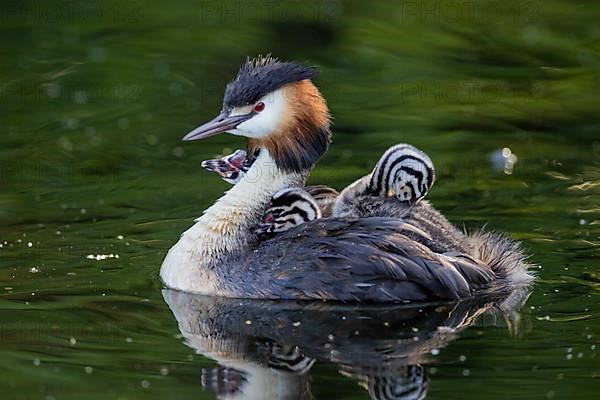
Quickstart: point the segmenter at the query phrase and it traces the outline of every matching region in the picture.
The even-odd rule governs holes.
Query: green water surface
[[[201,355],[179,327],[157,277],[162,259],[181,234],[229,186],[200,168],[200,161],[245,146],[243,139],[225,134],[202,142],[182,143],[181,136],[219,111],[224,86],[247,56],[271,52],[280,58],[310,62],[322,68],[317,81],[334,115],[334,142],[310,179],[340,189],[368,172],[387,146],[405,141],[424,149],[436,163],[439,177],[428,198],[456,224],[471,231],[485,225],[522,241],[538,274],[537,282],[519,317],[518,329],[506,322],[476,318],[437,347],[424,350],[429,399],[589,399],[597,397],[599,381],[600,295],[600,3],[593,1],[297,1],[267,2],[174,0],[170,2],[112,1],[7,1],[0,3],[0,371],[1,399],[214,399],[215,393],[202,385],[202,370],[216,367],[216,361]],[[367,399],[369,393],[328,354],[307,373],[308,399]],[[394,339],[412,325],[384,325]],[[514,166],[501,156],[503,150],[517,157]]]

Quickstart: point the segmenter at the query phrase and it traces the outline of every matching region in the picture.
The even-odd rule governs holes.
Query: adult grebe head
[[[325,100],[311,80],[317,73],[317,68],[293,62],[282,62],[270,56],[266,56],[247,61],[241,68],[237,76],[226,86],[222,110],[217,117],[188,133],[183,139],[188,140],[203,139],[224,132],[250,138],[248,154],[253,155],[260,149],[266,149],[279,169],[286,172],[300,172],[310,169],[326,151],[330,142],[330,116]]]

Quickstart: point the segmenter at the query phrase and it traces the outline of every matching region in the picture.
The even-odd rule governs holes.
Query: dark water
[[[56,2],[10,1],[0,3],[2,45],[0,49],[0,244],[0,357],[2,396],[10,399],[181,398],[215,398],[215,391],[233,396],[366,399],[378,389],[409,388],[431,399],[476,398],[592,398],[597,396],[599,369],[600,141],[599,129],[600,5],[595,1],[451,2],[437,1],[395,2],[203,2],[181,1],[146,3],[136,1]],[[407,141],[428,151],[439,169],[439,178],[428,198],[454,222],[471,230],[486,225],[521,240],[538,268],[538,282],[520,313],[501,309],[504,299],[487,299],[467,304],[372,309],[235,302],[164,293],[156,276],[163,257],[182,231],[228,187],[219,179],[200,170],[200,161],[243,146],[242,139],[224,135],[201,143],[181,143],[181,135],[219,110],[223,86],[247,56],[270,52],[284,59],[304,60],[322,66],[318,81],[335,116],[334,143],[310,180],[340,188],[368,171],[387,146]],[[515,164],[500,155],[506,147],[518,158]],[[216,369],[217,363],[196,351],[218,358],[229,370]],[[305,363],[292,373],[292,361]]]

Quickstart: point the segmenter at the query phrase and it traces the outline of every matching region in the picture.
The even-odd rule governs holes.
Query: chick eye
[[[265,106],[264,102],[261,101],[257,103],[256,104],[254,107],[254,111],[258,112],[262,112],[265,108]]]

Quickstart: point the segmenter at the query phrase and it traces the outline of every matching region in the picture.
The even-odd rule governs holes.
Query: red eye
[[[254,110],[257,112],[261,112],[265,109],[265,105],[264,102],[261,101],[255,104]]]

